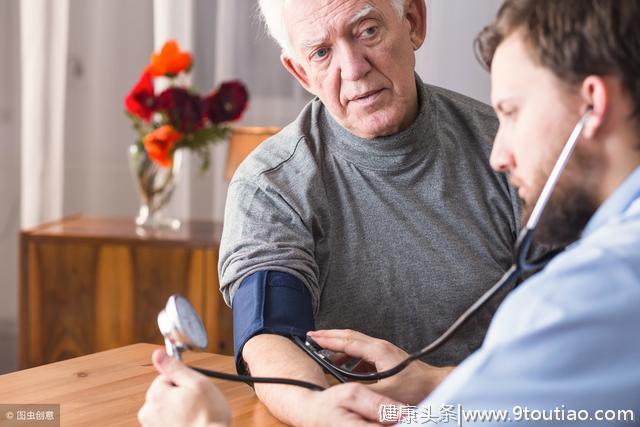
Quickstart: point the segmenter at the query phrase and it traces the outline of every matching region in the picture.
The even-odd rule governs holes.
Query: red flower
[[[172,163],[172,149],[179,140],[183,138],[183,134],[179,132],[169,125],[165,125],[156,129],[145,136],[143,140],[144,147],[150,158],[162,167],[170,167]]]
[[[167,76],[171,77],[175,76],[181,72],[189,69],[193,63],[191,54],[185,51],[180,51],[178,43],[174,40],[168,40],[163,46],[159,53],[152,53],[150,61],[150,71],[153,76]]]
[[[248,93],[244,85],[239,81],[230,81],[222,84],[218,90],[207,97],[204,101],[204,110],[211,123],[216,124],[223,122],[236,120],[240,118],[247,107],[248,99]]]
[[[184,88],[171,87],[162,92],[157,98],[156,107],[158,111],[163,111],[167,112],[170,123],[181,132],[191,132],[201,127],[203,123],[202,116],[202,101],[199,96],[194,95]]]
[[[139,80],[131,91],[127,96],[125,100],[125,107],[127,112],[144,120],[149,121],[154,110],[155,104],[155,99],[152,78],[149,68],[146,68],[141,75]]]

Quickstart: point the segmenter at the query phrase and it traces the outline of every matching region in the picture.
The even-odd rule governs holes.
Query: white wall
[[[78,213],[93,215],[135,215],[137,207],[137,197],[128,166],[127,147],[135,141],[135,135],[124,113],[124,98],[147,63],[153,46],[152,0],[112,0],[104,1],[70,0],[69,60],[65,139],[65,177],[64,214]]]
[[[424,81],[454,90],[488,103],[490,99],[489,75],[479,64],[475,58],[473,51],[473,41],[478,32],[495,17],[502,0],[427,0],[428,25],[426,44],[418,51],[416,69]]]

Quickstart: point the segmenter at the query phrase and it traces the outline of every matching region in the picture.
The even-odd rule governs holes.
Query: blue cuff
[[[242,358],[242,350],[246,342],[252,337],[261,333],[277,334],[289,337],[294,336],[305,337],[308,331],[315,329],[311,296],[308,290],[302,281],[291,274],[275,271],[259,271],[245,278],[242,282],[234,295],[232,304],[234,337],[234,351],[236,367],[239,373],[245,373],[244,364]]]

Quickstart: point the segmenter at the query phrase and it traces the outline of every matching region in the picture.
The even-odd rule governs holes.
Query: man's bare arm
[[[322,368],[309,357],[289,339],[278,335],[266,334],[260,334],[250,339],[245,345],[242,352],[244,361],[248,364],[252,376],[263,376],[289,378],[307,381],[324,387],[328,386]],[[255,384],[256,393],[262,402],[266,405],[273,415],[282,421],[294,425],[305,425],[313,418],[310,409],[304,402],[311,402],[313,396],[319,392],[295,386],[271,384]]]

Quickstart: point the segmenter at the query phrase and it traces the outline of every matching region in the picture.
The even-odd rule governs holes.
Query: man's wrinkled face
[[[522,215],[524,224],[528,219],[548,177],[564,145],[580,117],[581,99],[577,93],[573,93],[549,70],[534,62],[520,33],[516,32],[505,39],[496,50],[492,64],[492,102],[500,121],[500,125],[491,156],[491,165],[497,171],[509,173],[512,184],[518,188],[518,194],[523,204]],[[594,191],[596,185],[593,181],[599,166],[593,155],[578,143],[573,155],[559,181],[542,216],[535,237],[542,243],[557,245],[570,243],[578,238],[582,230],[597,208]]]
[[[388,0],[306,0],[289,2],[285,12],[285,21],[293,51],[292,58],[282,57],[285,63],[306,89],[318,96],[338,123],[357,136],[368,138],[393,134],[409,126],[415,118],[417,110],[417,96],[414,74],[416,40],[411,38],[412,26],[409,19],[401,18]]]

